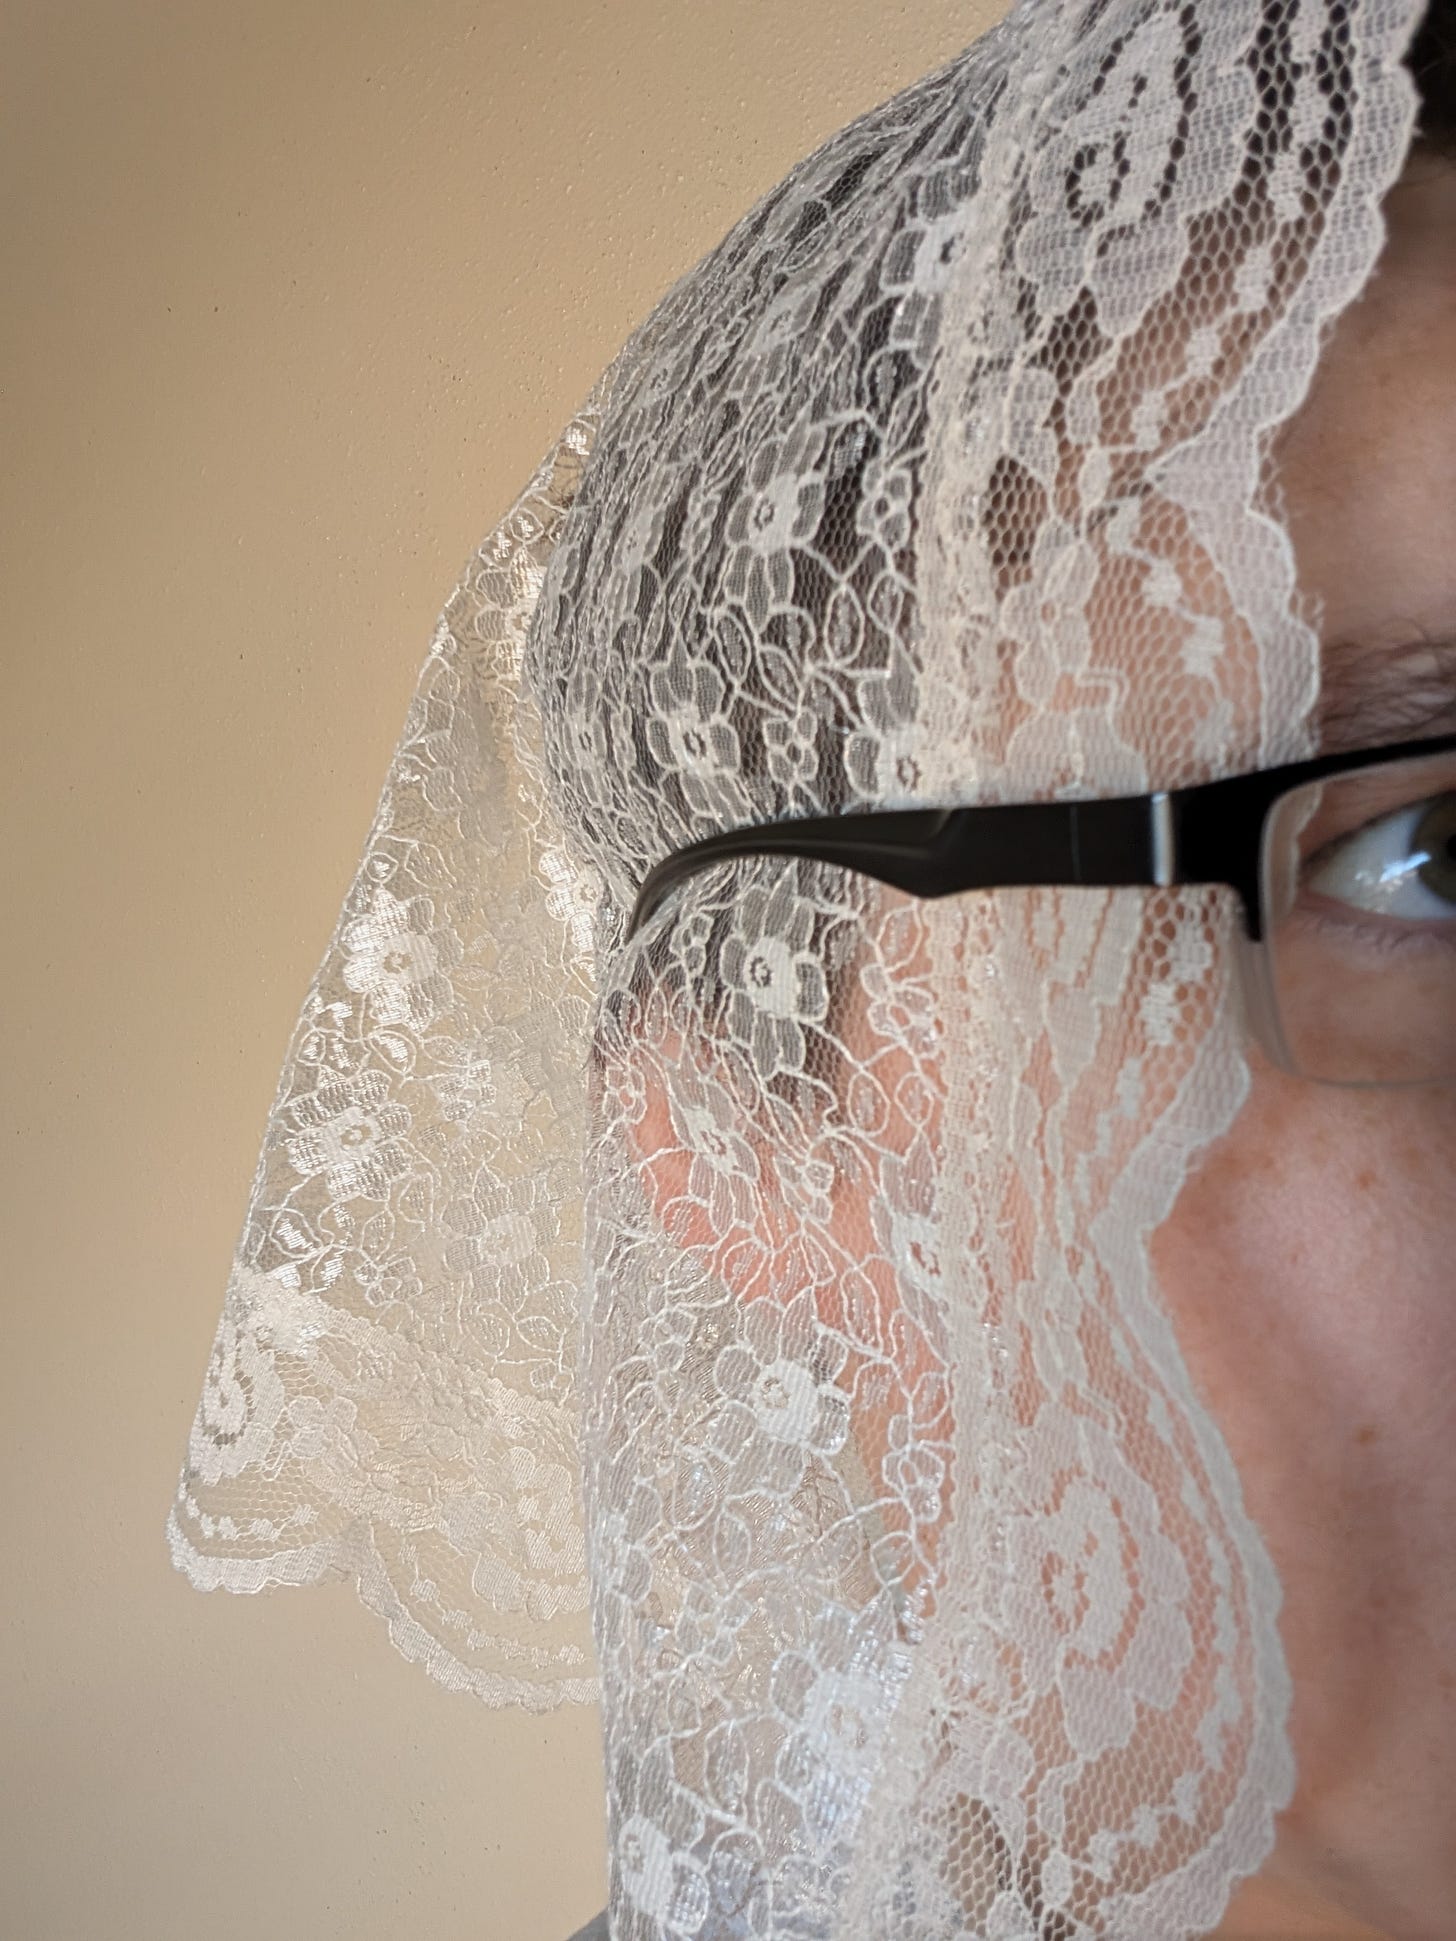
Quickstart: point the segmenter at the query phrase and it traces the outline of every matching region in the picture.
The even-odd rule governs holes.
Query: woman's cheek
[[[1456,1726],[1434,1727],[1432,1703],[1456,1710],[1456,1562],[1449,1539],[1456,1483],[1456,1197],[1448,1188],[1456,1155],[1456,1100],[1450,1093],[1361,1093],[1311,1086],[1260,1064],[1245,1111],[1188,1184],[1153,1245],[1154,1264],[1195,1385],[1223,1433],[1238,1471],[1246,1506],[1266,1543],[1284,1593],[1279,1624],[1294,1687],[1291,1729],[1299,1779],[1285,1838],[1352,1852],[1368,1832],[1370,1784],[1394,1785],[1416,1742],[1448,1788],[1456,1781]]]

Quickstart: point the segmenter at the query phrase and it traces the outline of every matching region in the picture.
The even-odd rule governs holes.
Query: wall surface
[[[399,1658],[348,1588],[201,1597],[171,1570],[162,1532],[289,1029],[352,873],[435,615],[464,561],[651,301],[816,140],[975,38],[998,0],[246,0],[17,0],[0,35],[0,283],[3,909],[3,1397],[6,1586],[0,1698],[0,1932],[10,1941],[334,1941],[424,1935],[447,1941],[559,1941],[604,1898],[600,1759],[592,1713],[525,1719],[448,1695]]]

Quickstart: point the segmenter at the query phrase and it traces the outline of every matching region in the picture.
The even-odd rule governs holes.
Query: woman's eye
[[[1366,912],[1412,922],[1449,919],[1456,915],[1456,793],[1446,793],[1411,805],[1370,822],[1350,834],[1325,844],[1305,865],[1302,883],[1306,889]]]

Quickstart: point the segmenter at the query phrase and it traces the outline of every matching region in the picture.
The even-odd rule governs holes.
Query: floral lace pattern
[[[352,1576],[401,1649],[452,1688],[537,1709],[597,1695],[589,1632],[574,1385],[580,1294],[581,1038],[593,989],[582,878],[541,819],[536,723],[520,681],[523,644],[555,533],[577,482],[600,407],[588,405],[515,507],[475,557],[441,618],[359,869],[290,1044],[168,1532],[175,1560],[199,1586],[240,1589]]]
[[[290,1048],[171,1532],[193,1579],[245,1588],[345,1571],[433,1674],[488,1699],[547,1704],[594,1690],[580,1616],[588,1592],[606,1735],[614,1934],[621,1941],[970,1941],[1181,1940],[1213,1927],[1235,1882],[1261,1865],[1293,1783],[1275,1573],[1150,1277],[1147,1240],[1248,1082],[1226,991],[1227,906],[1215,893],[1024,890],[921,903],[832,867],[761,858],[702,870],[625,945],[637,885],[665,854],[724,828],[803,815],[1166,788],[1305,750],[1319,663],[1268,471],[1270,438],[1304,397],[1324,329],[1368,277],[1411,127],[1410,0],[1026,0],[969,52],[831,139],[757,206],[658,306],[446,608],[359,874]]]

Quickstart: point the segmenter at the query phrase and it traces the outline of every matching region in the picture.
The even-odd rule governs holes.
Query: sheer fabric
[[[657,308],[466,574],[442,617],[359,870],[290,1046],[171,1525],[174,1557],[197,1583],[243,1589],[345,1573],[432,1675],[495,1703],[602,1698],[615,1937],[972,1937],[1016,1941],[1206,1934],[1238,1879],[1260,1867],[1293,1784],[1277,1580],[1218,1428],[1198,1400],[1148,1264],[1148,1238],[1247,1087],[1226,959],[1231,912],[1216,893],[1008,891],[923,904],[831,867],[760,858],[705,870],[624,946],[635,889],[653,862],[712,831],[789,816],[1165,788],[1308,752],[1319,662],[1269,469],[1270,439],[1305,394],[1324,330],[1369,276],[1414,114],[1402,57],[1420,8],[1403,0],[1030,0],[961,57],[845,130],[789,174]]]

